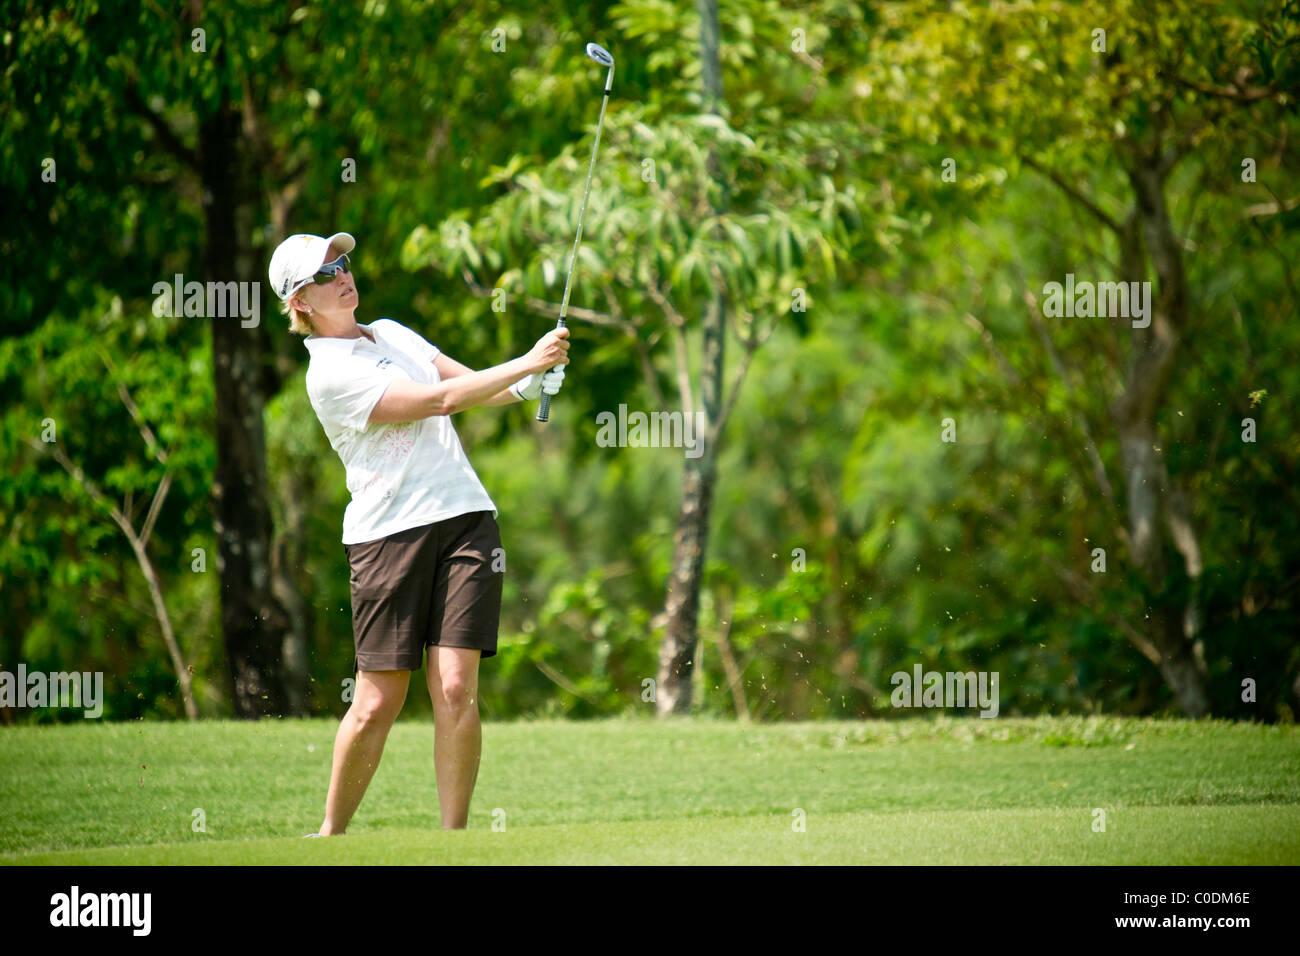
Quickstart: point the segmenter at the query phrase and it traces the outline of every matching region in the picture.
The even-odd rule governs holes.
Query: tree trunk
[[[699,459],[688,459],[683,476],[682,497],[674,543],[674,552],[665,605],[666,629],[660,652],[656,699],[658,715],[689,712],[697,632],[699,593],[705,558],[714,480],[711,451],[707,448]]]
[[[1185,715],[1196,719],[1209,712],[1208,676],[1200,641],[1200,611],[1197,584],[1201,571],[1199,544],[1184,497],[1172,485],[1161,453],[1156,421],[1166,393],[1180,336],[1187,324],[1189,298],[1180,245],[1170,222],[1163,194],[1166,172],[1154,157],[1136,157],[1128,174],[1136,195],[1135,217],[1129,226],[1139,226],[1156,275],[1159,291],[1151,304],[1150,327],[1130,329],[1134,339],[1133,357],[1124,392],[1113,408],[1126,482],[1131,556],[1146,583],[1150,599],[1149,634],[1161,657],[1159,668]],[[1180,608],[1170,600],[1164,547],[1169,540],[1183,557],[1181,570],[1189,580],[1186,602]],[[1123,243],[1125,280],[1146,276],[1140,259],[1142,242],[1133,234]]]
[[[280,667],[282,648],[289,629],[288,618],[272,590],[271,555],[272,526],[268,499],[261,380],[262,327],[244,328],[239,317],[211,317],[216,409],[217,464],[213,493],[221,594],[222,627],[230,674],[232,700],[237,716],[248,718],[284,714],[286,702]],[[242,247],[249,233],[238,230],[241,207],[247,203],[240,117],[228,101],[201,122],[199,134],[201,175],[204,190],[205,220],[204,281],[254,281],[249,251]]]
[[[303,543],[306,539],[306,523],[301,501],[315,500],[315,490],[309,476],[300,475],[294,478],[290,492],[281,496],[285,526],[273,541],[272,581],[274,594],[288,613],[291,625],[285,636],[282,652],[284,684],[289,713],[298,716],[307,716],[309,689],[308,658],[309,636],[313,631],[315,615],[313,606],[303,598],[304,591],[298,579],[304,564]]]
[[[701,372],[701,402],[713,440],[705,443],[699,458],[687,458],[683,474],[681,503],[674,540],[673,562],[665,602],[666,629],[660,651],[656,701],[657,715],[690,712],[692,680],[696,648],[699,595],[704,570],[720,433],[711,427],[720,421],[725,363],[726,303],[723,284],[715,273],[716,291],[703,319],[703,356]],[[717,0],[696,0],[701,20],[701,53],[705,111],[718,114],[722,97]],[[716,151],[710,150],[709,167],[725,198],[725,181],[719,170]]]

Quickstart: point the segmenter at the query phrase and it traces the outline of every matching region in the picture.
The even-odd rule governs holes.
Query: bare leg
[[[327,799],[325,820],[319,831],[322,835],[342,835],[360,803],[380,760],[389,731],[405,701],[411,671],[358,672],[355,697],[338,730],[334,748],[332,773]]]
[[[462,829],[467,826],[470,802],[476,782],[481,753],[481,726],[478,705],[478,681],[480,651],[431,645],[429,649],[427,678],[435,719],[435,768],[443,829]]]

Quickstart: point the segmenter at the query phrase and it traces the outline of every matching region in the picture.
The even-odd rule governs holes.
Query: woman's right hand
[[[554,329],[546,333],[526,356],[531,369],[536,372],[543,372],[559,365],[569,364],[568,351],[571,345],[567,340],[570,330],[566,327]]]

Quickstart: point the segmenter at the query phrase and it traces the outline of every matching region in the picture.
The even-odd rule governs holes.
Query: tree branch
[[[712,638],[719,648],[720,657],[732,697],[737,718],[744,723],[750,722],[752,718],[742,684],[742,671],[738,666],[729,639],[733,606],[731,610],[720,604],[720,608],[729,620],[723,621],[721,630]]]
[[[710,447],[714,447],[714,443],[727,421],[737,399],[740,388],[745,378],[755,351],[764,344],[774,331],[779,322],[775,318],[761,335],[757,333],[744,339],[745,353],[741,361],[738,372],[720,412],[717,421],[710,424],[706,440]]]
[[[1286,200],[1279,200],[1274,202],[1253,204],[1247,207],[1242,214],[1242,218],[1255,218],[1274,215],[1285,211],[1289,211],[1300,205],[1300,195]]]
[[[1094,612],[1098,612],[1096,589],[1076,571],[1063,565],[1048,553],[1041,552],[1039,556],[1049,564],[1075,598]],[[1127,620],[1109,611],[1101,611],[1108,621],[1120,631],[1152,664],[1159,666],[1163,658],[1159,650]],[[1020,532],[1019,524],[995,506],[987,512],[1004,526],[1014,531]]]
[[[619,319],[609,314],[570,305],[565,312],[566,318],[574,318],[600,326],[619,328],[623,325]],[[540,314],[558,318],[560,311],[560,305],[529,296],[520,296],[521,300],[527,307]],[[476,297],[485,298],[491,297],[494,290],[479,283],[468,268],[462,271],[463,280]]]
[[[666,400],[658,381],[649,353],[649,348],[639,335],[635,324],[623,318],[620,306],[611,289],[606,285],[602,290],[604,294],[612,316],[618,321],[626,334],[634,342],[640,367],[648,388],[660,408],[667,408]]]
[[[128,107],[132,112],[146,120],[153,130],[158,140],[168,151],[178,158],[193,171],[198,172],[200,163],[198,153],[184,144],[167,122],[145,103],[138,93],[135,77],[127,79],[125,90],[125,99]]]
[[[1023,164],[1049,179],[1061,189],[1070,199],[1078,204],[1114,232],[1118,233],[1122,230],[1120,224],[1084,195],[1078,189],[1067,182],[1056,171],[1047,169],[1028,155],[1020,154],[1019,158]]]
[[[140,537],[142,545],[147,545],[159,513],[172,483],[172,475],[167,468],[168,454],[156,437],[131,396],[127,386],[119,378],[117,385],[119,396],[131,417],[136,424],[148,451],[164,468],[164,474],[154,494]],[[111,376],[117,377],[116,368],[107,352],[101,349],[99,354]],[[132,509],[129,502],[125,510],[128,515]]]
[[[676,330],[675,343],[675,352],[679,393],[681,397],[684,412],[688,415],[693,414],[695,403],[690,374],[689,344],[686,339],[686,320],[659,287],[656,276],[645,288],[646,295],[660,307],[669,323]]]
[[[1175,76],[1176,82],[1185,87],[1207,95],[1231,100],[1244,103],[1256,101],[1274,96],[1280,91],[1276,83],[1261,87],[1246,87],[1242,85],[1236,85],[1232,87],[1212,85],[1193,80],[1189,80],[1180,76]]]

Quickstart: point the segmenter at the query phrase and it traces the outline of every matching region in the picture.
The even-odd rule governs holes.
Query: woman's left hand
[[[511,387],[511,391],[522,400],[531,400],[539,398],[543,392],[550,395],[555,395],[560,389],[565,375],[564,366],[560,365],[540,375],[534,374],[525,377]]]
[[[545,373],[542,377],[541,384],[541,391],[549,395],[555,395],[560,390],[565,374],[565,367],[562,365],[554,368]]]

